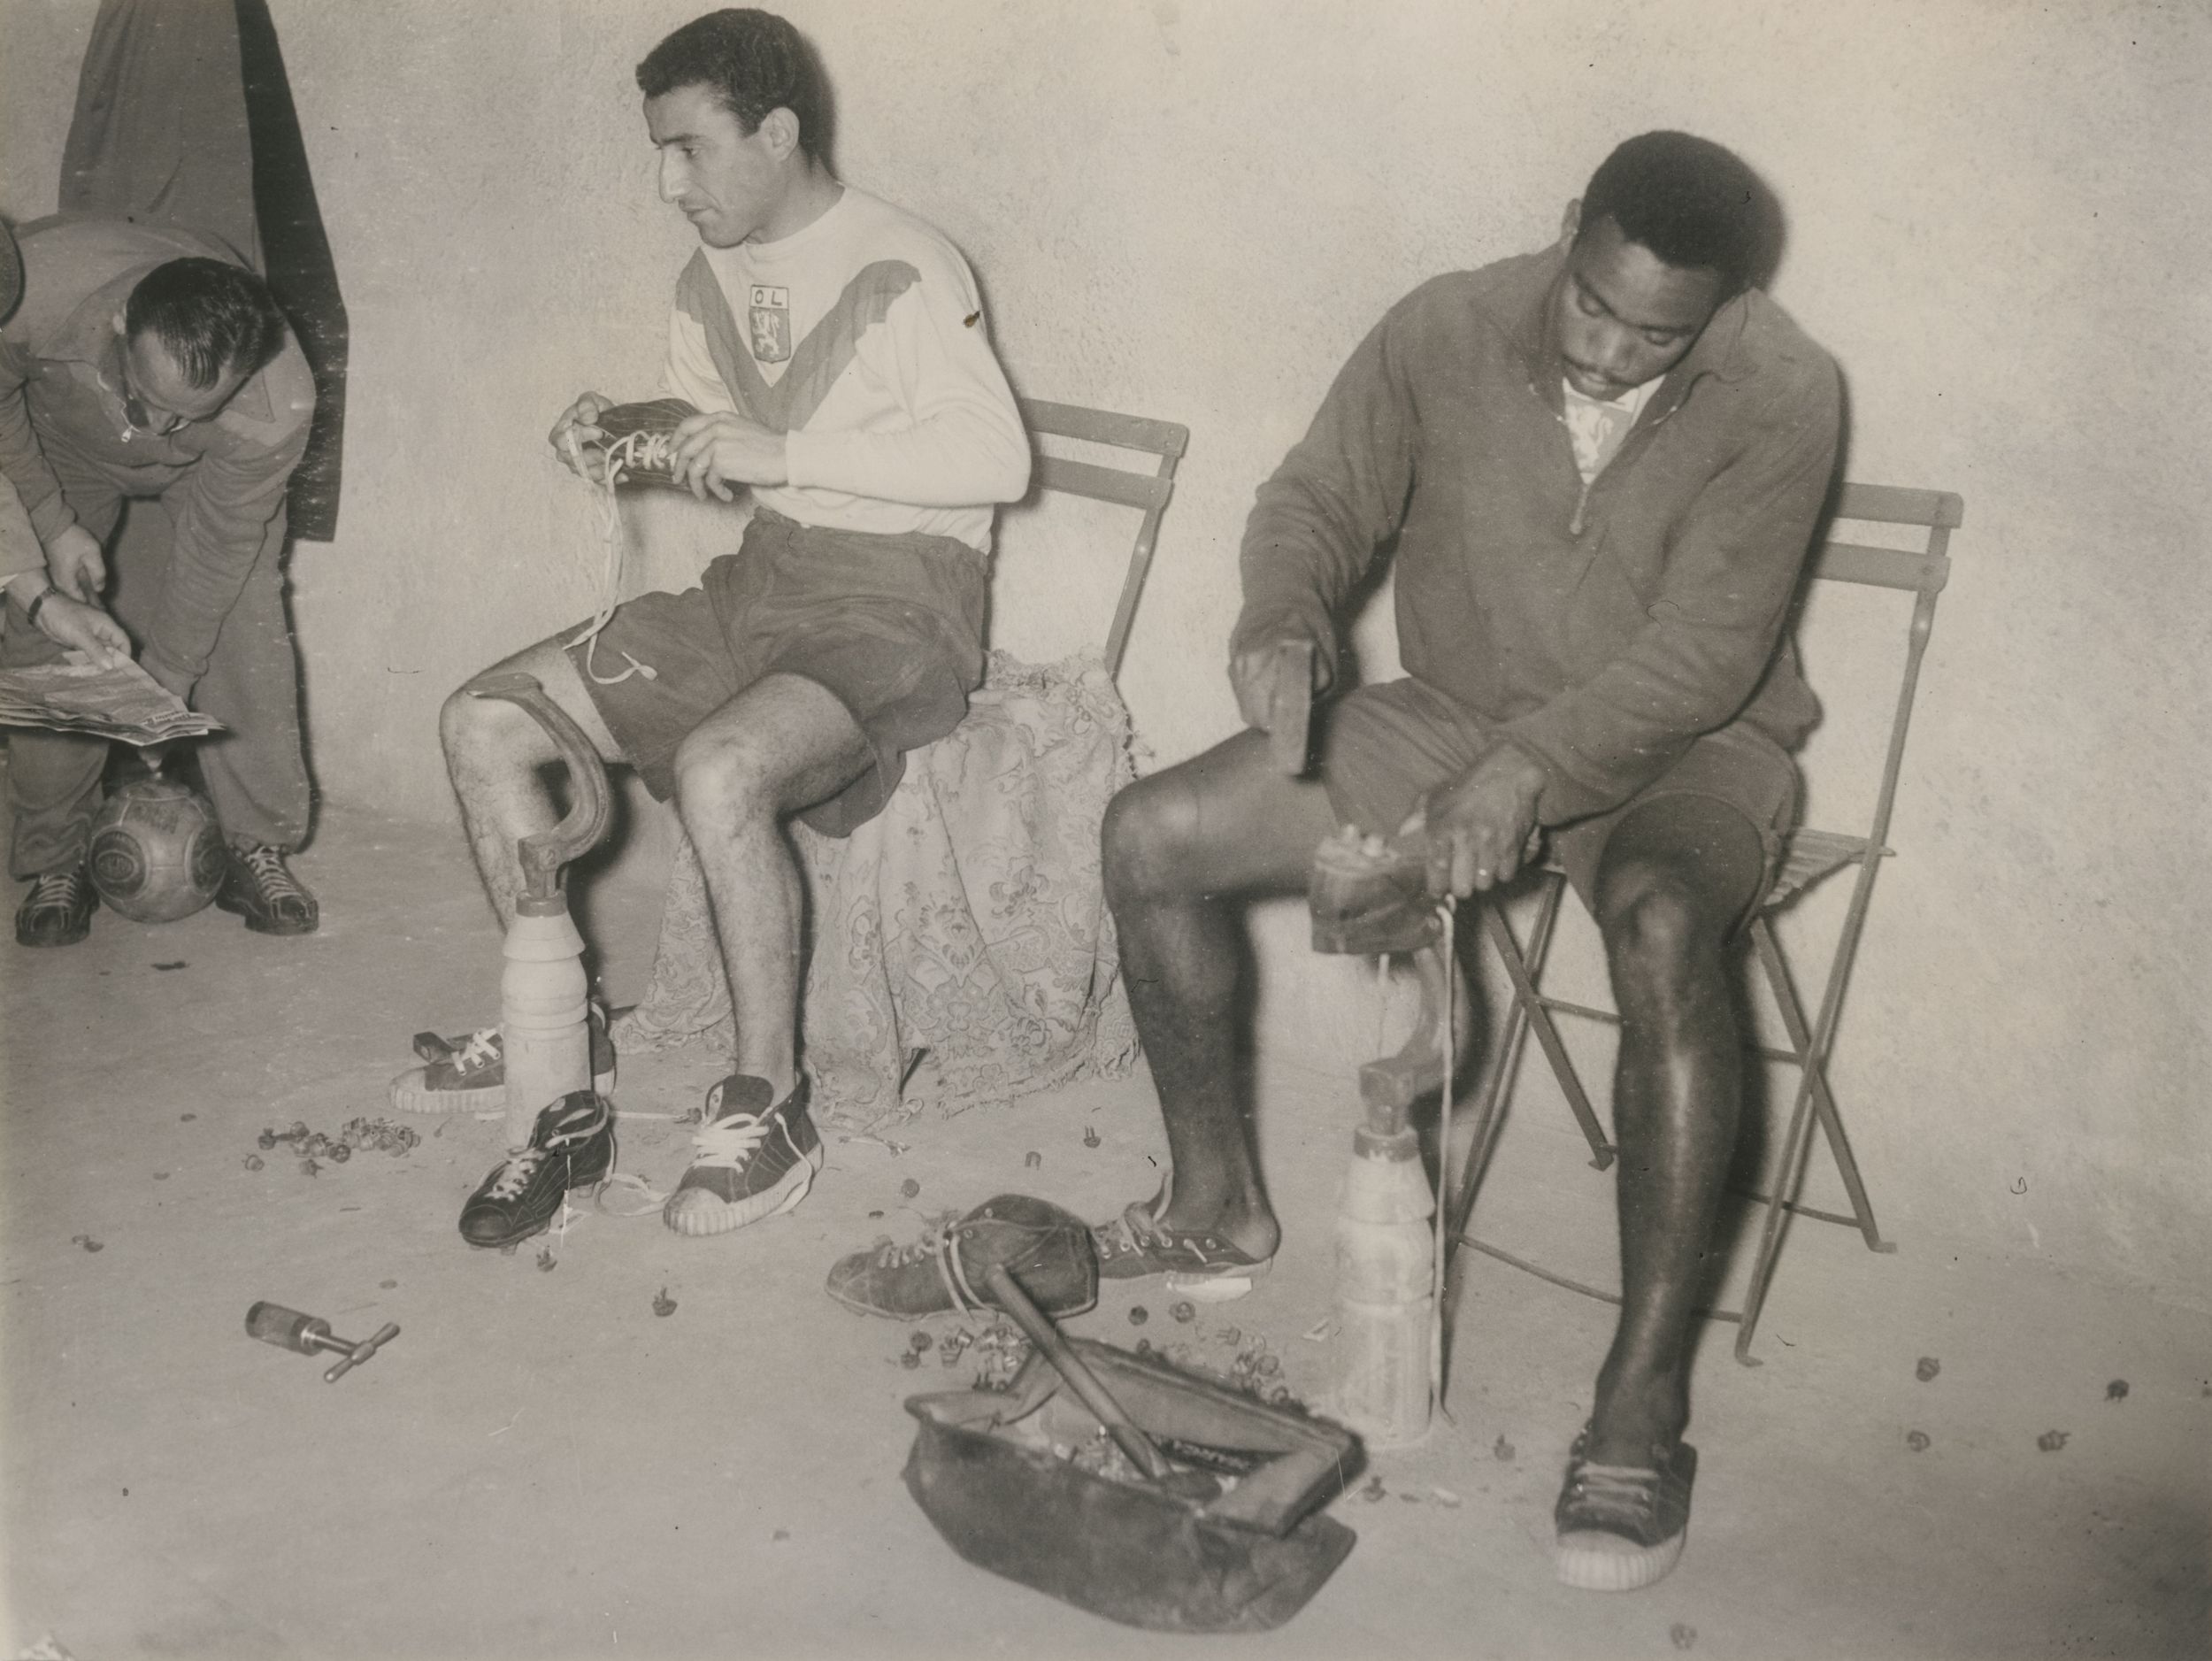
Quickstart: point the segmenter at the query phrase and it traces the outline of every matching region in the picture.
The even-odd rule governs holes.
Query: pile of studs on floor
[[[311,1130],[303,1121],[296,1121],[287,1130],[264,1127],[256,1141],[263,1151],[273,1150],[280,1143],[288,1144],[297,1157],[303,1175],[318,1175],[325,1161],[334,1164],[349,1163],[356,1152],[379,1151],[400,1157],[411,1153],[422,1139],[414,1128],[385,1119],[357,1117],[346,1122],[336,1139]],[[244,1164],[248,1170],[261,1170],[265,1163],[257,1156],[248,1156]]]
[[[949,1369],[957,1366],[972,1350],[978,1367],[972,1387],[981,1390],[1005,1390],[1030,1353],[1030,1342],[1015,1326],[1002,1319],[978,1332],[964,1325],[934,1339],[926,1329],[914,1332],[900,1358],[902,1367],[918,1370],[927,1351],[936,1349],[941,1366]]]
[[[1284,1379],[1281,1361],[1264,1335],[1230,1325],[1187,1342],[1177,1341],[1158,1347],[1144,1337],[1136,1341],[1134,1351],[1198,1378],[1232,1388],[1272,1405],[1303,1411],[1306,1406]],[[921,1328],[913,1332],[897,1360],[907,1370],[918,1370],[933,1348],[942,1368],[952,1369],[971,1359],[978,1365],[971,1387],[981,1390],[1005,1390],[1032,1351],[1030,1342],[1016,1327],[1001,1318],[979,1330],[964,1324],[936,1336]],[[1179,1301],[1171,1311],[1177,1322],[1189,1324],[1196,1319],[1192,1304]],[[1208,1342],[1232,1350],[1230,1356],[1202,1358],[1199,1344]],[[1147,1316],[1141,1304],[1129,1311],[1132,1324],[1142,1325]]]
[[[1271,1405],[1305,1411],[1305,1405],[1283,1379],[1281,1361],[1264,1335],[1229,1325],[1209,1334],[1211,1342],[1234,1351],[1225,1366],[1200,1359],[1197,1343],[1177,1341],[1158,1348],[1141,1337],[1135,1344],[1136,1353],[1162,1360],[1183,1372],[1237,1390]],[[1188,1322],[1195,1317],[1188,1303],[1178,1303],[1171,1311],[1179,1322]]]

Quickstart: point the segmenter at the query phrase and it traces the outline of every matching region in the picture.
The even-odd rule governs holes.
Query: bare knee
[[[477,696],[465,685],[449,695],[440,711],[440,735],[443,751],[457,783],[465,776],[480,776],[487,773],[534,767],[553,757],[551,743],[535,720],[524,709],[503,700]]]
[[[1195,795],[1178,781],[1164,775],[1134,783],[1117,794],[1108,804],[1102,832],[1104,886],[1111,904],[1180,891],[1179,878],[1198,841],[1199,817]]]
[[[1599,892],[1599,919],[1617,993],[1626,1004],[1655,1001],[1663,1006],[1686,1001],[1701,990],[1701,980],[1717,968],[1729,919],[1713,915],[1694,888],[1661,864],[1631,860],[1607,868]]]
[[[687,825],[728,827],[776,812],[776,794],[763,762],[742,741],[726,734],[710,738],[695,730],[679,744],[672,764],[679,810]]]

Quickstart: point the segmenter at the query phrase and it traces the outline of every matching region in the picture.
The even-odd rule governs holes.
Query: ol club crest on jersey
[[[790,358],[793,350],[788,289],[783,286],[749,285],[749,325],[751,355],[760,363],[783,363]]]

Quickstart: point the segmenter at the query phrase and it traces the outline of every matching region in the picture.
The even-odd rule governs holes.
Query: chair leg
[[[1824,1062],[1816,1065],[1808,1059],[1810,1033],[1768,919],[1763,915],[1754,919],[1750,930],[1755,949],[1777,1002],[1786,1033],[1798,1057],[1798,1065],[1814,1081],[1814,1105],[1852,1205],[1854,1218],[1870,1250],[1893,1253],[1894,1244],[1882,1238],[1825,1075]]]
[[[1592,1167],[1603,1171],[1612,1164],[1617,1151],[1608,1142],[1549,1013],[1540,1000],[1527,965],[1500,910],[1494,905],[1482,908],[1483,928],[1512,981],[1517,1004],[1524,1007],[1558,1081],[1593,1152]],[[1549,882],[1563,885],[1563,878],[1548,876]]]
[[[1808,1031],[1792,991],[1780,998],[1801,1057],[1801,1075],[1749,1286],[1747,1289],[1735,1354],[1746,1365],[1759,1365],[1747,1350],[1771,1276],[1786,1213],[1801,1182],[1815,1108],[1826,1094],[1824,1066],[1838,1020],[1847,970],[1854,958],[1876,865],[1870,860],[1863,865],[1832,964],[1817,1022]],[[1758,934],[1770,978],[1778,966],[1784,969],[1778,984],[1787,989],[1786,972],[1770,931]],[[1859,1211],[1863,1233],[1871,1230],[1870,1211]],[[1840,1142],[1840,1119],[1833,1119],[1833,1135]],[[1863,1186],[1855,1188],[1855,1204],[1863,1202]],[[1763,929],[1765,918],[1755,919],[1755,931]],[[1847,1167],[1855,1179],[1855,1163]]]
[[[1749,1366],[1763,1365],[1748,1350],[1775,1265],[1789,1204],[1799,1181],[1809,1139],[1813,1092],[1812,1075],[1809,1070],[1800,1085],[1788,1127],[1781,1161],[1776,1172],[1773,1191],[1767,1203],[1761,1240],[1743,1301],[1734,1351],[1737,1360]]]

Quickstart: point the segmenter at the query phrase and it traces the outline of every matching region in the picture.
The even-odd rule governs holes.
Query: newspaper
[[[56,663],[0,670],[0,726],[25,726],[101,736],[143,747],[222,730],[222,724],[193,711],[134,662],[103,670],[73,650]]]

